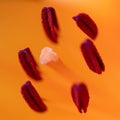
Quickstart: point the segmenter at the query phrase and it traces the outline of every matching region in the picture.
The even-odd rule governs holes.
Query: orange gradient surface
[[[0,69],[0,119],[3,120],[70,120],[103,120],[120,120],[120,97],[119,93],[120,89],[120,22],[120,14],[119,16],[120,8],[119,6],[120,2],[117,0],[73,0],[58,0],[25,0],[23,1],[5,1],[0,2]],[[99,52],[105,64],[106,70],[100,75],[97,74],[91,71],[86,64],[80,50],[80,45],[87,37],[77,26],[75,21],[71,18],[81,12],[85,12],[94,20],[98,27],[99,32],[97,38],[93,41]],[[40,13],[41,9],[46,6],[51,6],[55,8],[57,14],[58,20],[60,26],[59,43],[57,45],[48,40],[43,30]],[[20,87],[28,80],[30,80],[37,90],[40,95],[43,99],[48,108],[48,111],[44,113],[38,113],[31,110],[23,98],[20,92]],[[31,50],[36,60],[39,65],[41,73],[43,80],[38,82],[34,81],[26,75],[19,62],[17,53],[21,49],[23,49],[28,46]],[[70,92],[71,85],[76,82],[83,82],[87,85],[90,95],[90,100],[87,113],[80,114],[77,109],[72,100]],[[41,49],[46,46],[52,47],[54,51],[56,51],[65,66],[58,64],[57,69],[46,65],[40,65],[39,60],[39,56]]]

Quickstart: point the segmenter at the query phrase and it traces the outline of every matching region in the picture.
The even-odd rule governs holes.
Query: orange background
[[[120,14],[119,16],[120,9],[119,4],[120,6],[119,0],[76,0],[66,0],[66,2],[63,0],[44,0],[4,1],[2,0],[0,3],[0,120],[25,120],[29,119],[30,120],[59,120],[64,119],[73,120],[94,120],[92,119],[99,120],[103,119],[116,120],[120,120],[120,93],[119,95],[120,87],[120,21]],[[99,33],[95,41],[93,41],[99,52],[105,64],[106,70],[100,75],[94,73],[90,70],[86,64],[79,48],[81,43],[88,37],[76,26],[75,21],[71,18],[81,12],[86,12],[96,23],[98,27]],[[58,46],[49,41],[44,32],[42,26],[41,21],[40,10],[45,6],[51,6],[55,8],[57,14],[58,20],[60,27],[59,42]],[[36,82],[27,76],[19,63],[17,54],[20,49],[24,49],[26,47],[30,47],[33,54],[40,67],[40,70],[42,74],[43,80],[39,82]],[[48,107],[48,111],[44,113],[37,113],[30,109],[22,97],[20,91],[20,87],[28,80],[30,80],[37,90],[42,98],[43,98],[45,103]],[[70,86],[75,82],[85,82],[89,90],[90,96],[90,101],[87,113],[85,114],[80,114],[78,111],[71,98],[70,91]],[[62,68],[66,73],[65,75],[63,71],[55,70],[45,65],[40,65],[39,60],[39,56],[41,49],[46,46],[52,47],[58,54],[60,58],[66,66]]]

